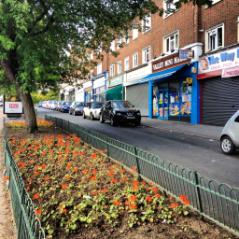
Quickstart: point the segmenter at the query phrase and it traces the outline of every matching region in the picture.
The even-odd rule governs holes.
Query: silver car
[[[100,117],[100,115],[101,109],[103,105],[103,103],[99,102],[90,102],[92,103],[87,103],[85,107],[83,109],[83,116],[84,120],[86,118],[90,118],[92,120],[101,118]]]
[[[239,111],[237,111],[228,121],[224,127],[222,131],[220,140],[221,144],[221,149],[224,154],[230,154],[234,152],[238,147],[239,149]]]

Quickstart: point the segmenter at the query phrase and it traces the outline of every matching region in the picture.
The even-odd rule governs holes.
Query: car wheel
[[[114,127],[115,125],[116,127],[116,123],[113,117],[114,116],[111,116],[110,121],[110,125]]]
[[[90,114],[90,119],[93,120],[95,119],[93,113]]]
[[[83,119],[86,119],[86,116],[84,112],[83,113]]]
[[[221,149],[224,154],[231,154],[235,151],[235,147],[230,137],[226,136],[224,136],[221,140]]]
[[[105,121],[103,117],[103,114],[100,114],[100,123],[104,123]]]

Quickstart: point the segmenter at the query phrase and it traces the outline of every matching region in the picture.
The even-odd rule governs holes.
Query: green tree
[[[80,71],[86,74],[87,72],[85,65],[90,65],[86,54],[87,50],[91,49],[100,54],[100,50],[109,51],[109,43],[114,39],[116,35],[127,31],[134,19],[138,17],[141,18],[146,14],[150,13],[163,12],[150,0],[53,0],[0,0],[0,84],[7,86],[14,86],[21,97],[23,103],[25,115],[30,132],[37,130],[37,124],[31,92],[41,88],[53,87],[69,73],[73,66],[69,61],[67,51],[73,47],[81,62]],[[185,3],[192,1],[196,4],[210,3],[210,0],[179,0],[178,8],[181,3]]]

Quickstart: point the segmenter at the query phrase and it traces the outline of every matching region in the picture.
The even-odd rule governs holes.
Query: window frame
[[[115,64],[110,64],[110,69],[109,73],[110,77],[114,77],[115,75]]]
[[[224,23],[217,25],[210,28],[205,32],[205,52],[210,52],[215,51],[224,47],[225,41],[225,28]],[[221,27],[222,31],[221,42],[221,45],[219,45],[219,38],[218,31]],[[212,42],[213,38],[213,36],[215,41],[214,43]],[[214,44],[213,48],[212,45],[212,44]]]
[[[164,53],[171,54],[175,52],[179,49],[179,44],[180,46],[179,42],[180,40],[179,35],[180,37],[179,32],[180,31],[176,31],[172,33],[165,36],[164,35],[163,44]],[[172,48],[172,44],[174,41],[174,49],[170,49]],[[172,37],[176,39],[171,39]]]
[[[142,49],[142,64],[146,64],[146,63],[150,62],[150,61],[152,58],[152,47],[150,46],[148,46]],[[148,54],[148,58],[147,56]]]
[[[128,71],[130,68],[130,60],[129,56],[125,58],[124,61],[124,71]],[[128,61],[128,66],[126,69],[126,61]]]
[[[117,74],[119,75],[123,73],[123,66],[121,61],[118,61],[117,64]],[[118,70],[121,69],[120,71]],[[122,67],[119,67],[120,66]]]
[[[141,21],[142,33],[147,33],[147,32],[151,31],[152,27],[152,15],[150,14],[145,16],[144,16],[142,20]]]
[[[133,67],[134,68],[135,68],[139,66],[139,56],[138,52],[135,52],[132,56],[132,58],[133,62],[132,60],[133,64],[132,63]],[[137,55],[137,64],[135,64],[135,58]]]
[[[97,75],[101,74],[103,71],[103,67],[102,63],[103,62],[97,64]]]
[[[139,37],[139,31],[138,28],[134,28],[132,29],[132,40],[136,40]],[[137,32],[137,33],[136,32]],[[136,34],[135,33],[136,33]]]

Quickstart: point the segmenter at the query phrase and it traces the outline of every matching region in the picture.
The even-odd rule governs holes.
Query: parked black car
[[[70,107],[69,112],[70,116],[71,114],[76,115],[81,115],[83,114],[83,110],[84,106],[85,106],[83,102],[73,102]]]
[[[59,111],[65,113],[69,113],[69,109],[70,109],[71,102],[63,102],[60,106],[60,107]]]
[[[112,127],[122,123],[132,123],[136,126],[139,126],[141,123],[141,114],[139,110],[135,109],[133,105],[128,101],[118,100],[113,100],[111,101],[107,101],[103,107],[102,107],[100,115],[100,122],[103,123],[107,120],[109,120]]]

